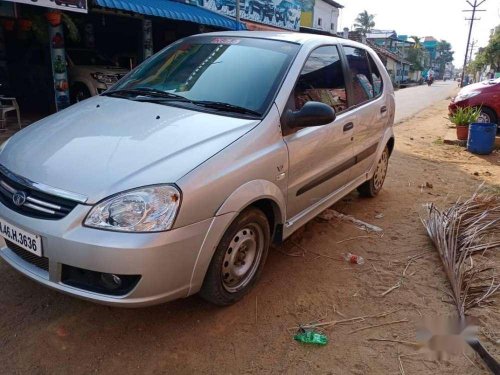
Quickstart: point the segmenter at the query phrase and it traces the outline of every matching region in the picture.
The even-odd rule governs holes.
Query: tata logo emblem
[[[26,201],[27,196],[25,192],[23,191],[18,191],[13,194],[12,199],[13,203],[17,206],[22,206]]]

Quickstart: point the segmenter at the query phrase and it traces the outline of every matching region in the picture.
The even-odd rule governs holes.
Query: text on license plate
[[[42,256],[42,247],[41,240],[40,236],[32,234],[13,225],[4,221],[1,217],[0,219],[0,235],[6,239],[12,242],[26,250],[38,256]]]

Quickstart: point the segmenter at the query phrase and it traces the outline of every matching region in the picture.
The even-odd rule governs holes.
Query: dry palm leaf
[[[458,201],[447,209],[441,210],[431,203],[426,206],[427,210],[426,217],[422,221],[439,254],[451,287],[450,295],[457,309],[460,320],[464,323],[466,312],[475,307],[480,307],[492,303],[492,297],[500,291],[500,278],[498,274],[498,251],[500,247],[500,196],[475,193],[472,197],[464,201]],[[477,340],[473,340],[470,344],[488,365],[493,372],[500,371],[498,363],[486,351]]]

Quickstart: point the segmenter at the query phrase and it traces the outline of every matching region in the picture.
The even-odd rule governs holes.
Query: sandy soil
[[[434,202],[443,205],[470,194],[483,182],[500,193],[500,151],[486,157],[475,156],[458,147],[441,144],[449,122],[445,118],[447,101],[442,101],[396,128],[397,141],[384,191],[375,199],[360,199],[355,191],[332,208],[383,228],[383,237],[368,234],[349,223],[316,219],[271,253],[262,280],[251,294],[238,304],[227,308],[216,308],[195,297],[147,309],[127,310],[100,306],[70,298],[36,285],[0,262],[0,373],[58,374],[119,373],[242,373],[401,374],[398,355],[419,353],[417,347],[394,342],[367,341],[372,338],[415,341],[416,326],[423,316],[453,316],[454,310],[443,290],[448,287],[439,260],[419,220],[422,203]],[[401,358],[404,374],[482,374],[487,372],[474,354],[461,355],[438,361],[420,353]],[[294,341],[288,327],[322,318],[327,321],[376,314],[392,312],[386,316],[352,324],[337,325],[327,331],[331,343],[323,347],[304,346]],[[481,334],[481,340],[494,355],[499,358],[500,310],[493,308],[473,311],[482,321],[487,337]],[[366,258],[364,266],[352,265],[340,261],[340,254],[347,250]],[[425,253],[408,267],[405,278],[400,277],[409,257]],[[402,320],[407,321],[351,332],[358,329]],[[399,287],[384,296],[381,295],[398,282]],[[427,182],[433,186],[422,188]]]

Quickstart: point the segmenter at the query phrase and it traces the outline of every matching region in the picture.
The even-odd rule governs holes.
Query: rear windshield
[[[168,47],[143,63],[124,79],[114,86],[112,90],[128,90],[147,88],[176,94],[193,101],[201,101],[220,102],[244,108],[263,114],[269,106],[280,83],[299,49],[299,45],[285,42],[252,38],[216,37],[203,36],[183,40]]]

